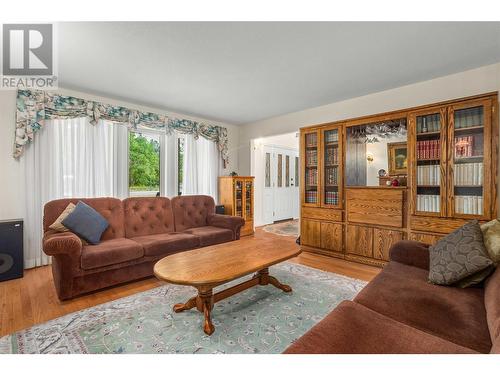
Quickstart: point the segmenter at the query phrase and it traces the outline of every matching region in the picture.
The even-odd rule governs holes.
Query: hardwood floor
[[[110,288],[64,302],[58,300],[53,283],[50,265],[33,269],[26,270],[24,278],[0,282],[0,337],[31,326],[40,323],[80,310],[163,285],[162,282],[153,277],[119,286]],[[368,281],[380,272],[378,268],[314,254],[303,253],[290,261],[308,266]],[[254,241],[256,237],[268,240],[272,246],[295,246],[295,238],[275,235],[258,228],[254,236],[243,237],[241,241]],[[234,242],[236,247],[239,242]]]

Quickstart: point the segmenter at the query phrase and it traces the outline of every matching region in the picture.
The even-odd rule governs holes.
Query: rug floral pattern
[[[292,286],[294,292],[287,294],[271,286],[258,286],[219,302],[214,306],[213,320],[216,330],[212,336],[205,335],[201,327],[203,315],[195,309],[177,314],[172,311],[173,303],[185,301],[196,292],[193,288],[183,286],[167,285],[67,315],[13,334],[0,339],[0,353],[280,353],[325,316],[342,300],[351,299],[365,286],[365,282],[287,262],[269,269],[279,280]]]

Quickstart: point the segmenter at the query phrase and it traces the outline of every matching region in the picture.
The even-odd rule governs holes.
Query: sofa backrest
[[[192,228],[199,227],[207,225],[207,215],[215,213],[215,204],[214,200],[211,196],[201,195],[188,195],[184,196],[177,196],[172,199],[172,205],[174,217],[175,230],[179,232]]]
[[[489,277],[485,283],[484,300],[487,317],[487,321],[492,343],[491,353],[500,354],[500,267],[497,267],[493,274]]]
[[[107,240],[117,238],[121,238],[125,236],[124,223],[124,213],[121,199],[111,198],[81,198],[83,199],[74,198],[70,199],[60,199],[51,201],[45,204],[44,209],[43,228],[45,232],[49,230],[49,226],[54,222],[65,209],[69,203],[77,204],[78,201],[82,201],[93,208],[103,216],[108,221],[109,225],[103,234],[100,240]]]
[[[127,238],[173,232],[175,229],[171,201],[165,197],[148,197],[138,198],[128,198],[123,201],[124,212],[125,216],[125,235]]]

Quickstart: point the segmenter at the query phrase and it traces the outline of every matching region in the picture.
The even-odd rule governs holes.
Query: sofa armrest
[[[64,232],[48,231],[44,234],[43,241],[43,251],[48,255],[52,256],[63,255],[76,256],[80,256],[82,249],[82,242],[80,238],[73,233],[69,232]]]
[[[209,214],[207,218],[207,223],[212,226],[229,229],[233,231],[234,239],[240,239],[240,231],[241,227],[245,224],[245,220],[243,218],[234,216],[217,214]]]
[[[390,248],[390,260],[427,270],[429,269],[429,245],[420,242],[408,240],[404,240],[396,243]]]

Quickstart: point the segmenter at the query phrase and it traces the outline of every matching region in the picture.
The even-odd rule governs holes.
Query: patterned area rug
[[[279,280],[292,286],[294,292],[287,294],[271,286],[257,286],[215,304],[213,312],[213,320],[216,330],[212,336],[205,335],[201,327],[203,315],[195,309],[176,314],[172,310],[173,303],[184,302],[196,292],[191,287],[167,285],[67,315],[13,334],[0,339],[0,353],[280,353],[325,316],[342,300],[351,299],[365,286],[365,282],[287,262],[269,269]]]
[[[299,235],[299,220],[291,220],[285,222],[273,224],[268,225],[263,228],[264,231],[275,234],[283,236],[287,236],[298,237]]]

